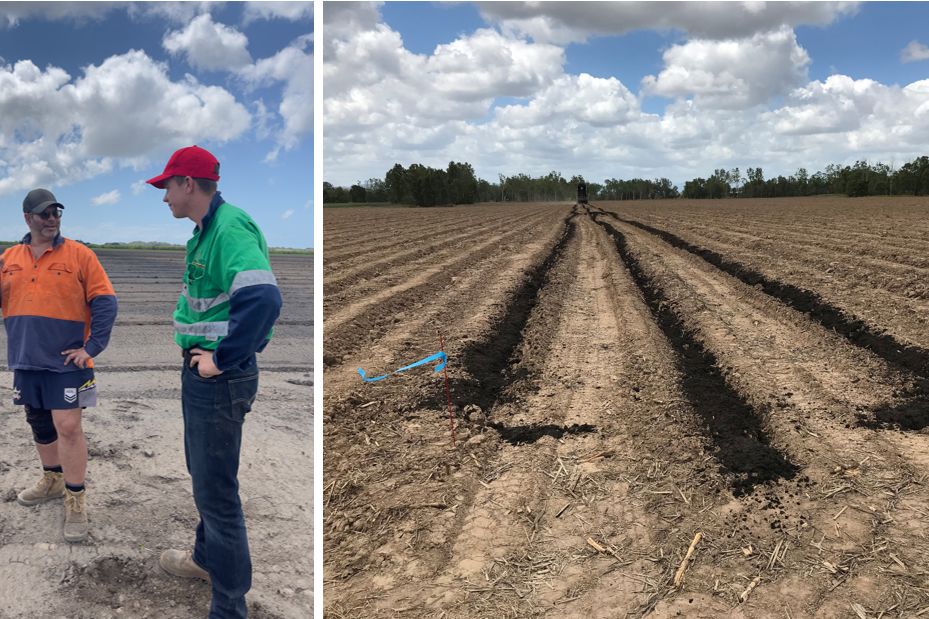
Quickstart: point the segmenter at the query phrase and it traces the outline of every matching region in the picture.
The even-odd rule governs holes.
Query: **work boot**
[[[193,559],[191,551],[183,551],[170,549],[163,552],[159,559],[159,565],[163,570],[172,575],[184,578],[198,578],[210,583],[210,577],[207,571],[198,565]]]
[[[66,489],[64,500],[65,512],[63,532],[65,541],[70,542],[79,542],[85,540],[89,532],[89,520],[86,508],[86,500],[85,491],[73,492]]]
[[[59,498],[64,496],[65,484],[62,472],[44,471],[43,477],[31,488],[24,490],[17,495],[17,500],[21,505],[28,506],[36,505],[50,500]]]

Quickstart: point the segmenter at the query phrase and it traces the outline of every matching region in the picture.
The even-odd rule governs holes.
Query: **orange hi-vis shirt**
[[[107,346],[117,312],[116,294],[107,275],[94,252],[83,244],[58,235],[49,249],[35,260],[30,244],[32,234],[27,234],[21,243],[6,249],[2,255],[3,266],[0,272],[0,301],[8,342],[8,367],[15,370],[43,370],[63,373],[82,369],[73,364],[64,365],[63,350],[83,348],[92,357],[98,355]],[[88,360],[87,367],[93,367],[92,360]]]

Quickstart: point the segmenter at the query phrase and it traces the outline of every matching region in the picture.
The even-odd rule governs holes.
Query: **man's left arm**
[[[95,254],[91,253],[86,258],[82,267],[84,277],[85,299],[90,307],[91,317],[90,333],[82,348],[62,351],[65,366],[71,361],[79,367],[85,367],[87,360],[100,354],[108,345],[118,308],[116,294],[106,273]]]
[[[264,347],[272,327],[279,316],[282,304],[281,294],[271,271],[247,271],[239,273],[236,280],[243,279],[254,282],[239,286],[233,285],[234,289],[230,296],[230,311],[228,333],[220,342],[213,354],[213,362],[218,370],[225,371],[238,366]]]

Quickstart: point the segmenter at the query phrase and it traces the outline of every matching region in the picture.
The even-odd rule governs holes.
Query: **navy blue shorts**
[[[38,409],[53,409],[64,410],[96,406],[97,394],[93,368],[86,368],[75,371],[60,373],[41,370],[14,370],[14,384],[13,405],[26,405]]]

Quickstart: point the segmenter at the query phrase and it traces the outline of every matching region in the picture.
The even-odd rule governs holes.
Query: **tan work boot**
[[[202,568],[193,560],[191,551],[171,550],[164,551],[159,558],[159,566],[168,573],[175,576],[186,578],[198,578],[210,583],[210,577],[207,571]]]
[[[86,491],[74,492],[66,489],[64,500],[65,512],[63,534],[65,541],[70,542],[76,542],[83,541],[88,536],[89,530],[89,520],[86,507]]]
[[[54,499],[60,498],[64,495],[65,485],[63,473],[50,471],[44,471],[43,477],[31,488],[24,490],[17,495],[17,500],[21,505],[28,506],[36,505]]]

